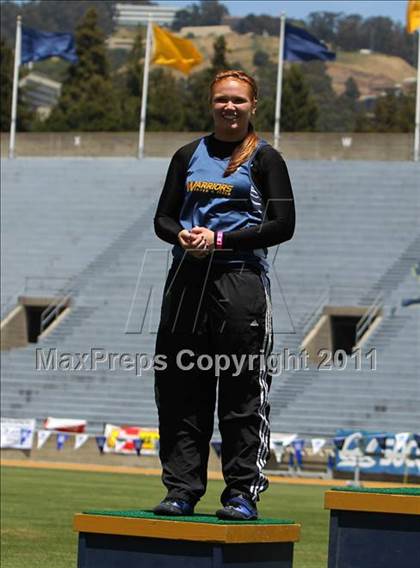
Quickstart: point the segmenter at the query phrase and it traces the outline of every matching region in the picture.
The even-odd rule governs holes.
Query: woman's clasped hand
[[[214,232],[204,227],[193,227],[190,232],[186,228],[178,233],[178,240],[180,244],[188,253],[196,258],[202,258],[208,255],[214,248]]]

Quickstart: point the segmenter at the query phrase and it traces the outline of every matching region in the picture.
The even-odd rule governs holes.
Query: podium
[[[292,568],[294,543],[299,540],[300,526],[292,521],[277,519],[265,519],[244,522],[222,521],[211,515],[197,515],[181,517],[156,516],[150,511],[134,510],[130,511],[90,511],[74,515],[74,529],[79,533],[78,556],[78,568],[226,568]]]
[[[330,510],[330,523],[328,568],[418,568],[420,564],[420,489],[411,488],[391,489],[335,488],[325,493],[325,508]]]

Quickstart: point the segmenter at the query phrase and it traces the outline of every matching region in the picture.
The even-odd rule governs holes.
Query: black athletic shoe
[[[194,511],[194,506],[188,502],[184,500],[175,498],[166,498],[153,509],[153,513],[157,515],[174,516],[186,516],[193,515]]]
[[[258,512],[255,504],[247,498],[242,495],[238,495],[228,500],[222,509],[216,511],[216,515],[219,519],[230,520],[256,520],[258,517]]]

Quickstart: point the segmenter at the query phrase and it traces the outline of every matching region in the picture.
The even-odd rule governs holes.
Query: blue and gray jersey
[[[223,175],[229,163],[230,157],[220,158],[210,155],[207,137],[202,137],[190,161],[185,182],[183,205],[180,214],[179,221],[183,228],[190,230],[196,226],[205,227],[213,231],[228,232],[258,226],[263,222],[265,207],[261,194],[254,183],[251,176],[251,164],[257,151],[267,143],[261,139],[256,149],[249,159],[240,166],[236,171],[225,177]],[[266,261],[267,248],[259,248],[251,251],[231,251],[227,250],[222,254],[215,255],[213,261],[217,263],[225,263],[242,265],[244,262],[260,266],[265,269],[269,268]],[[186,252],[177,244],[173,249],[174,258],[182,258]]]
[[[211,134],[183,146],[174,154],[169,167],[154,219],[155,232],[159,238],[174,245],[173,252],[175,259],[181,259],[186,253],[178,242],[178,234],[183,229],[189,230],[195,226],[203,226],[215,231],[223,231],[223,250],[215,250],[213,257],[213,262],[243,265],[244,262],[267,269],[267,248],[292,239],[295,225],[294,198],[286,165],[280,154],[262,139],[251,157],[229,176],[223,177],[233,151],[240,142],[226,142],[218,140]],[[187,254],[186,259],[196,262],[203,262]]]

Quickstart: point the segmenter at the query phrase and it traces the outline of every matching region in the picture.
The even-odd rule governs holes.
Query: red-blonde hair
[[[242,143],[235,148],[228,165],[224,173],[224,177],[226,177],[235,171],[243,163],[248,160],[255,150],[258,144],[259,138],[255,132],[252,123],[249,121],[248,132]],[[216,74],[210,85],[210,100],[212,99],[213,89],[216,83],[229,78],[237,80],[245,83],[248,85],[252,99],[256,102],[258,95],[258,89],[256,81],[250,76],[244,72],[239,70],[225,70]]]

